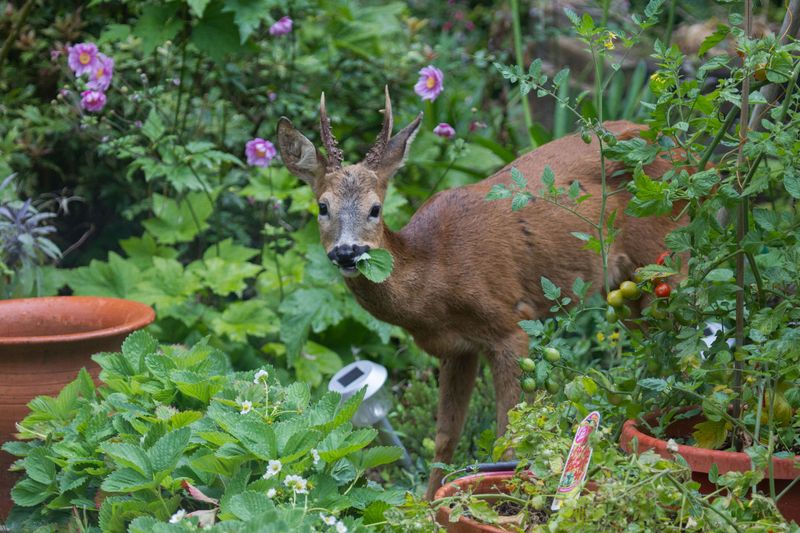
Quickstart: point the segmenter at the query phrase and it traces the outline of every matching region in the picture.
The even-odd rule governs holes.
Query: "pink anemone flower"
[[[247,142],[245,152],[247,159],[247,164],[251,166],[257,166],[264,167],[268,166],[277,153],[275,147],[270,141],[259,138],[255,138]]]
[[[98,51],[97,46],[93,43],[81,43],[68,48],[68,64],[77,77],[87,73],[91,73],[98,65]]]
[[[441,123],[434,128],[433,133],[441,137],[445,138],[450,139],[454,137],[456,133],[453,127],[447,123]]]
[[[269,30],[270,35],[275,36],[279,36],[287,34],[292,31],[293,22],[291,18],[287,16],[284,16],[272,25]]]
[[[95,69],[94,68],[90,74],[90,79],[87,84],[87,88],[97,91],[105,91],[109,88],[113,76],[114,64],[114,60],[99,52],[98,57],[98,64]]]
[[[414,88],[415,92],[424,100],[434,101],[444,89],[443,84],[443,75],[442,71],[432,65],[423,68],[419,71],[420,77]]]
[[[87,111],[92,112],[98,112],[102,110],[106,104],[106,96],[102,91],[86,90],[81,93],[81,107]]]

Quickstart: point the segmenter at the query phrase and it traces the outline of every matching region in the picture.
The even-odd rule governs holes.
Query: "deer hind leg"
[[[490,365],[493,378],[496,397],[497,436],[504,434],[508,423],[508,411],[519,402],[521,393],[519,379],[521,371],[518,363],[519,359],[526,356],[528,351],[528,336],[521,330],[500,342],[494,347],[490,356]]]
[[[435,453],[434,462],[450,463],[464,425],[470,398],[474,385],[478,367],[478,352],[470,352],[441,358],[439,377],[439,399],[436,423]],[[425,499],[431,500],[439,487],[443,478],[442,469],[434,468],[431,473]]]

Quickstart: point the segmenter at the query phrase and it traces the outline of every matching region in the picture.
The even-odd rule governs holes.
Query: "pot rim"
[[[492,482],[501,483],[511,479],[515,474],[515,470],[494,472],[476,473],[457,478],[442,485],[436,492],[433,501],[452,496],[459,490],[482,482]],[[487,533],[508,533],[508,530],[500,528],[494,525],[482,523],[462,515],[459,519],[459,523],[472,528],[474,531]],[[436,509],[437,521],[440,520],[440,512],[444,520],[449,520],[450,512],[450,508],[446,506],[441,506]],[[445,525],[440,522],[441,526],[447,529]],[[505,487],[498,487],[502,489]]]
[[[713,457],[715,462],[733,462],[745,459],[750,464],[750,458],[746,453],[733,451],[708,449],[690,445],[678,444],[678,450],[674,453],[667,451],[667,441],[653,436],[647,433],[639,427],[639,419],[629,419],[624,422],[620,436],[620,446],[628,453],[633,453],[630,447],[633,437],[637,439],[640,448],[648,449],[682,456],[703,454]],[[773,464],[790,479],[800,476],[800,468],[795,468],[794,463],[800,459],[800,455],[796,455],[792,458],[772,457]],[[661,414],[655,411],[639,417],[649,422],[653,421]],[[689,406],[682,408],[682,413],[694,409],[700,409],[700,406]],[[707,473],[703,470],[697,470],[693,466],[692,470]],[[702,412],[696,416],[703,417]]]
[[[51,344],[69,342],[75,342],[106,337],[128,333],[147,326],[155,320],[155,311],[149,306],[140,302],[118,298],[87,296],[56,296],[48,297],[13,299],[0,301],[0,308],[26,304],[32,302],[45,309],[65,303],[82,304],[114,303],[125,307],[131,315],[117,325],[88,331],[50,335],[24,336],[0,336],[0,346],[26,345],[33,344]]]

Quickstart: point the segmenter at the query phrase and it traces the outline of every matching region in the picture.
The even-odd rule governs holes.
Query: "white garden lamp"
[[[414,470],[409,454],[397,436],[387,417],[392,403],[390,391],[385,386],[388,374],[386,368],[374,362],[364,360],[360,360],[349,364],[338,371],[331,379],[328,386],[329,391],[340,393],[342,402],[353,396],[361,390],[366,389],[363,401],[351,420],[355,426],[360,427],[377,426],[385,443],[401,448],[404,452],[401,461],[406,469],[410,471]]]

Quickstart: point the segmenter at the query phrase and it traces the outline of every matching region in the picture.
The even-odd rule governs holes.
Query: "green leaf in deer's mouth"
[[[359,272],[372,282],[381,283],[387,279],[391,273],[393,268],[393,257],[387,250],[381,249],[373,249],[365,253],[358,257],[356,261],[356,266]]]

